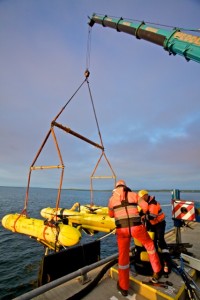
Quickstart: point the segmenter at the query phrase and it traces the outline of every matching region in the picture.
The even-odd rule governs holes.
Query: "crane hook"
[[[85,77],[88,78],[90,74],[89,70],[87,68],[84,73]]]

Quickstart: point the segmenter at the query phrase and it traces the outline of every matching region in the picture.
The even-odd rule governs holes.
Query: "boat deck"
[[[77,277],[37,296],[29,299],[41,300],[48,300],[53,299],[58,300],[77,299],[92,300],[96,299],[101,300],[119,300],[123,299],[142,300],[148,299],[155,300],[161,300],[165,299],[172,300],[172,299],[183,300],[186,298],[185,291],[185,286],[181,276],[172,271],[167,278],[161,277],[162,282],[170,281],[173,285],[172,286],[162,287],[153,286],[142,283],[143,281],[148,282],[150,278],[146,276],[139,275],[132,270],[130,273],[130,285],[129,294],[127,297],[123,297],[117,290],[116,285],[118,277],[117,264],[106,272],[96,287],[85,296],[73,297],[76,293],[90,285],[91,282],[95,277],[102,270],[103,266],[97,268],[87,273],[87,276]],[[181,243],[191,243],[192,247],[188,249],[188,253],[191,252],[198,259],[200,259],[200,253],[199,249],[200,245],[200,223],[191,223],[191,228],[187,227],[181,228]],[[167,243],[175,243],[176,238],[175,231],[173,230],[166,234],[166,239]],[[197,271],[189,266],[185,266],[186,271],[196,280],[197,275]],[[82,284],[81,282],[81,278],[88,279],[88,283]],[[28,299],[22,297],[15,298],[17,299]]]

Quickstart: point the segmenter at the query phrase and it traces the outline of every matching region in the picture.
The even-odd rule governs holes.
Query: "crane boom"
[[[92,27],[95,24],[99,24],[105,27],[109,27],[115,29],[119,32],[124,32],[128,34],[134,35],[138,39],[142,39],[151,42],[162,47],[171,54],[175,55],[177,54],[183,56],[187,61],[192,60],[196,62],[200,63],[200,36],[193,35],[182,32],[179,28],[174,28],[173,30],[169,30],[147,25],[145,22],[131,22],[122,18],[118,19],[110,17],[106,15],[102,16],[95,14],[93,14],[88,24]]]

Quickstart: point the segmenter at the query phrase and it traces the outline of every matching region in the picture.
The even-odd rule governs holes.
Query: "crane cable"
[[[90,61],[91,45],[91,39],[92,31],[92,27],[88,26],[88,36],[87,43],[86,58],[86,70],[89,70],[90,66]]]
[[[92,28],[91,26],[90,26],[88,26],[88,35],[87,42],[86,59],[86,69],[85,73],[86,81],[87,83],[91,101],[94,114],[96,123],[99,136],[101,144],[102,147],[104,148],[100,130],[98,122],[96,113],[93,99],[89,83],[88,79],[90,74],[89,69],[90,65],[91,47]]]

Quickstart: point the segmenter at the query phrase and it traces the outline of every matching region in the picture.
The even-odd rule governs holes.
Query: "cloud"
[[[89,85],[85,84],[77,91],[84,80],[84,72],[87,65],[86,60],[88,36],[88,16],[95,12],[144,20],[176,26],[195,28],[199,27],[199,3],[185,1],[171,1],[161,5],[157,0],[151,4],[147,3],[142,8],[139,1],[128,1],[126,6],[122,6],[120,1],[110,1],[92,2],[86,0],[81,3],[42,1],[39,7],[34,1],[1,2],[0,19],[1,30],[0,37],[3,42],[0,46],[1,55],[0,60],[1,67],[0,78],[0,133],[1,139],[0,160],[1,164],[0,177],[0,185],[26,186],[28,170],[51,127],[52,121],[69,100],[70,103],[56,121],[97,143],[101,143],[99,132],[100,131],[106,154],[117,176],[126,180],[136,188],[170,188],[174,186],[180,188],[199,188],[199,170],[198,155],[200,146],[198,141],[199,131],[199,64],[192,61],[188,62],[181,56],[171,56],[161,47],[129,35],[96,25],[92,28],[91,43]],[[99,158],[101,151],[65,132],[55,128],[56,135],[66,168],[64,187],[89,187],[91,173]],[[47,142],[37,161],[38,165],[59,163],[59,158],[51,137]],[[33,176],[33,186],[41,186],[50,187],[59,181],[59,173],[54,176],[52,171],[36,172]],[[92,96],[98,123],[97,125],[91,100]],[[176,13],[181,9],[181,14]],[[130,11],[134,12],[130,17]]]

